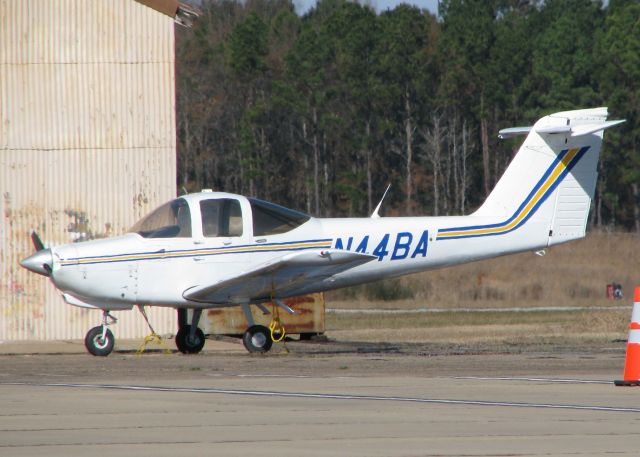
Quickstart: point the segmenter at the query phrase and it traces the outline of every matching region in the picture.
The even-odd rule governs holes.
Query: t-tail
[[[454,227],[438,231],[438,239],[489,237],[503,235],[513,232],[530,233],[534,226],[539,241],[541,234],[548,239],[546,245],[550,246],[584,237],[591,203],[595,189],[597,177],[597,167],[604,129],[619,124],[625,120],[607,121],[607,108],[600,108],[560,112],[541,118],[531,127],[518,127],[500,130],[500,138],[526,134],[525,141],[497,184],[484,203],[468,220],[484,221],[479,224]],[[513,252],[519,248],[514,245]]]

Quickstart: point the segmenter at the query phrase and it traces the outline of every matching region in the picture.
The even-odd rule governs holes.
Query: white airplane
[[[598,160],[604,129],[625,121],[607,121],[606,107],[555,113],[538,120],[533,127],[517,127],[500,131],[500,138],[528,134],[523,144],[484,204],[471,215],[447,217],[378,217],[379,204],[371,218],[317,218],[264,201],[228,193],[206,191],[182,196],[161,206],[135,224],[127,235],[45,248],[35,232],[32,236],[37,252],[20,262],[23,267],[49,278],[69,305],[102,310],[102,324],[90,330],[84,340],[90,354],[105,356],[113,350],[114,336],[107,326],[114,321],[108,312],[144,305],[175,307],[180,320],[175,344],[184,353],[201,351],[205,337],[197,325],[203,309],[242,306],[248,325],[242,341],[249,352],[267,352],[272,344],[270,330],[254,323],[250,308],[251,304],[267,312],[263,304],[271,302],[293,313],[280,299],[524,251],[538,251],[557,244],[584,237],[588,214],[596,183]]]

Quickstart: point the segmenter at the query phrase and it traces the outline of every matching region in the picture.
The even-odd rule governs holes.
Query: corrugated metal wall
[[[144,214],[175,195],[175,166],[174,24],[171,18],[132,0],[0,0],[0,340],[83,338],[88,329],[100,323],[101,312],[73,308],[64,303],[48,280],[21,268],[17,262],[34,251],[29,238],[30,229],[36,229],[48,245],[121,234]],[[113,329],[117,337],[140,337],[149,333],[138,312],[115,312],[120,321]],[[155,308],[149,312],[152,323],[160,333],[175,331],[175,310]]]

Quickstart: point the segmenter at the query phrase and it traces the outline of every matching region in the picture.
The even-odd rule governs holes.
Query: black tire
[[[107,328],[104,339],[102,338],[103,332],[103,326],[96,326],[88,331],[85,338],[85,345],[89,353],[95,356],[108,356],[113,350],[115,339],[111,331]]]
[[[260,325],[254,325],[245,332],[243,336],[243,342],[246,349],[251,353],[267,353],[271,348],[273,343],[269,329]]]
[[[181,332],[179,329],[175,337],[175,343],[177,348],[179,352],[183,353],[187,353],[185,347],[183,343],[184,336]]]
[[[193,340],[190,336],[191,325],[185,325],[180,328],[177,333],[175,339],[176,345],[179,351],[185,354],[192,354],[199,353],[203,348],[205,344],[205,336],[203,332],[200,328],[197,328]]]

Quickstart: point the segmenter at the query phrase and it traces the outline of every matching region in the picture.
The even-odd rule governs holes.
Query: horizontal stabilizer
[[[625,120],[613,120],[611,121],[607,121],[594,124],[590,124],[582,125],[572,128],[571,132],[571,136],[574,137],[591,134],[605,129],[625,122]]]
[[[498,137],[501,139],[505,139],[523,135],[527,134],[531,131],[532,127],[530,125],[525,127],[518,127],[506,128],[499,131]]]
[[[376,259],[378,257],[344,250],[328,249],[330,250],[314,250],[291,253],[262,265],[236,277],[218,282],[214,284],[195,286],[184,291],[183,297],[189,300],[206,303],[236,304],[257,302],[287,296],[288,292],[301,286],[323,280],[336,274]]]
[[[576,137],[591,134],[619,124],[625,122],[625,120],[615,120],[611,121],[604,121],[595,123],[581,124],[576,126],[566,125],[548,125],[534,128],[530,126],[526,127],[513,127],[500,130],[498,136],[501,139],[505,139],[527,134],[532,130],[540,134],[570,134],[571,137]]]

